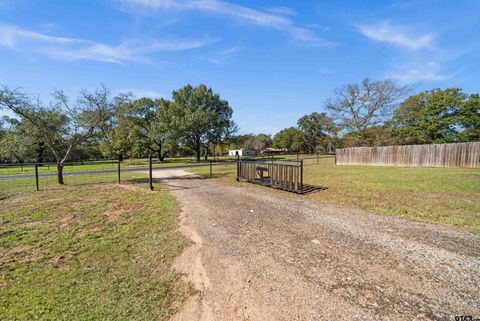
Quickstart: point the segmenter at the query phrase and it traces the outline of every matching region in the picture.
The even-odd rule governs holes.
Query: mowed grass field
[[[480,232],[480,169],[452,168],[400,167],[354,166],[336,166],[333,158],[321,158],[318,165],[316,160],[305,160],[304,173],[304,183],[318,186],[323,189],[309,195],[301,196],[306,199],[317,202],[335,204],[358,208],[386,215],[398,216],[421,221],[441,224],[463,228],[475,232]],[[220,166],[214,169],[214,174],[223,181],[235,183],[235,166]],[[193,168],[191,172],[207,176],[209,170],[205,168]],[[250,186],[266,187],[244,183]]]
[[[179,208],[173,198],[158,184],[152,193],[145,186],[105,184],[81,185],[67,186],[46,191],[11,194],[0,200],[0,320],[139,320],[168,319],[179,305],[192,291],[171,268],[173,260],[189,242],[177,230]]]

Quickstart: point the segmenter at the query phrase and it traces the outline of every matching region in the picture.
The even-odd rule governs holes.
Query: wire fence
[[[18,164],[0,165],[0,194],[8,194],[35,190],[42,191],[54,189],[59,187],[57,180],[57,164],[53,163],[39,163],[35,164]],[[63,169],[63,177],[65,185],[80,185],[92,183],[103,183],[116,182],[118,175],[118,161],[110,161],[106,162],[95,162],[65,163]]]
[[[206,176],[213,176],[215,171],[212,169],[220,165],[230,165],[234,164],[234,160],[224,159],[199,163],[193,163],[185,160],[162,162],[152,158],[151,161],[147,159],[120,161],[116,160],[67,163],[63,163],[63,180],[65,186],[80,186],[88,184],[115,183],[149,184],[153,187],[153,176],[151,180],[149,177],[154,170],[163,169],[185,169],[197,167],[207,167],[207,172]],[[57,163],[30,163],[28,164],[0,164],[0,199],[12,194],[35,191],[45,191],[62,188],[58,183]],[[210,174],[208,174],[208,168],[210,168]]]
[[[97,161],[63,163],[63,180],[65,185],[59,185],[57,181],[57,163],[0,164],[0,200],[10,195],[25,192],[54,190],[68,186],[79,186],[90,184],[112,183],[123,184],[138,184],[153,188],[156,181],[153,174],[155,170],[164,169],[189,169],[198,168],[194,171],[203,178],[216,177],[229,173],[234,173],[237,161],[236,157],[221,157],[198,163],[190,158],[184,158],[170,159],[166,161],[160,161],[154,158],[140,159]],[[299,159],[300,155],[291,155],[289,156],[270,156],[264,159],[279,161],[283,159]],[[318,155],[307,157],[303,154],[303,159],[319,159],[325,156]],[[259,160],[259,157],[244,157],[243,160]]]

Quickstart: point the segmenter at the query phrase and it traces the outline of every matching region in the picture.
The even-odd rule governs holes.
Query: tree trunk
[[[43,163],[44,157],[45,146],[44,148],[43,144],[39,144],[39,146],[36,150],[36,162],[39,163]]]
[[[64,165],[63,163],[57,163],[57,183],[61,185],[64,185],[63,173]]]
[[[198,139],[196,139],[195,144],[195,149],[196,161],[199,162],[200,162],[201,156],[201,147],[200,140]]]
[[[209,148],[207,144],[205,147],[205,152],[204,156],[205,162],[208,162],[209,150]]]
[[[158,159],[160,162],[164,161],[164,155],[161,151],[160,149],[158,152],[157,150],[157,155]]]

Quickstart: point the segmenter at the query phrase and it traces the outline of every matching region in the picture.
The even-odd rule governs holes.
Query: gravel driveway
[[[378,215],[355,209],[338,206],[317,204],[302,200],[301,196],[246,186],[223,184],[215,180],[204,180],[188,177],[165,181],[184,209],[181,220],[181,230],[195,242],[177,261],[174,268],[183,272],[200,292],[181,307],[175,320],[428,320],[453,320],[456,315],[472,315],[480,318],[480,236],[449,228]]]

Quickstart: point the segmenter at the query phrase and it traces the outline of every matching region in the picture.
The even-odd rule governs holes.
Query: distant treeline
[[[373,81],[366,79],[358,84],[350,84],[334,90],[333,98],[327,100],[319,108],[322,112],[314,112],[298,119],[296,126],[283,129],[274,135],[260,134],[237,135],[238,129],[232,118],[233,110],[229,103],[205,85],[194,87],[187,85],[172,93],[172,100],[143,98],[134,99],[130,93],[112,97],[108,89],[103,87],[93,92],[81,91],[77,99],[72,100],[61,91],[53,92],[53,101],[46,105],[20,90],[6,87],[0,88],[0,108],[12,111],[17,117],[3,117],[0,121],[0,162],[57,162],[60,182],[64,162],[74,160],[141,157],[152,154],[162,161],[165,157],[180,156],[194,156],[199,161],[212,155],[225,154],[228,149],[249,148],[260,150],[268,147],[285,148],[292,152],[332,152],[337,148],[347,147],[466,142],[480,140],[480,94],[467,94],[456,88],[430,90],[408,97],[408,88],[399,86],[391,80]]]
[[[286,128],[271,136],[263,134],[256,135],[252,134],[234,137],[230,142],[233,147],[245,147],[257,149],[268,147],[286,148],[295,152],[332,152],[337,148],[368,146],[366,147],[379,146],[468,142],[480,140],[480,94],[464,94],[461,89],[454,88],[425,91],[408,97],[409,88],[398,86],[390,80],[372,82],[367,79],[359,84],[350,84],[335,90],[334,98],[327,100],[323,105],[325,112],[314,112],[298,119],[297,126]]]

